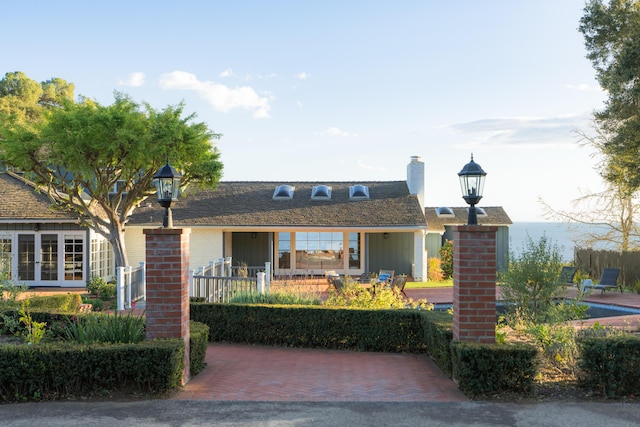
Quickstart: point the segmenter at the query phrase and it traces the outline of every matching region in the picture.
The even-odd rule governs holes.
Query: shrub
[[[116,290],[116,284],[111,282],[107,282],[103,277],[94,276],[89,280],[87,282],[87,291],[92,295],[94,295],[104,300],[109,300],[115,298],[117,293]]]
[[[349,278],[345,278],[346,284],[339,290],[331,289],[328,298],[323,305],[330,307],[345,307],[370,309],[415,308],[432,309],[433,305],[424,300],[420,300],[406,299],[398,289],[371,284],[376,287],[374,291],[364,288],[358,282],[354,281]]]
[[[453,276],[453,240],[446,240],[442,246],[439,250],[439,253],[441,261],[441,267],[444,273],[444,280],[450,280]]]
[[[37,296],[29,298],[31,309],[39,311],[47,311],[52,312],[74,314],[78,312],[82,303],[82,297],[78,294],[67,293],[69,294],[63,294],[43,296]]]
[[[8,280],[3,280],[0,284],[0,301],[5,302],[15,302],[20,294],[28,290],[28,286],[24,284],[19,285],[12,281]]]
[[[556,300],[563,296],[567,286],[559,281],[559,276],[563,264],[558,246],[552,243],[546,236],[541,237],[539,241],[535,243],[528,235],[520,255],[511,254],[507,270],[499,273],[499,281],[504,300],[513,303],[507,306],[510,312],[506,317],[509,322],[519,321],[525,324],[562,321],[575,316],[575,308],[569,305],[557,307]]]
[[[292,305],[320,305],[320,298],[317,296],[309,297],[295,293],[283,292],[262,293],[252,292],[241,292],[231,298],[229,302],[232,303],[257,304],[269,304]]]
[[[121,316],[117,313],[113,315],[105,314],[90,314],[85,316],[77,317],[75,322],[70,322],[67,328],[66,335],[67,340],[85,344],[98,343],[139,343],[145,339],[145,320],[143,317],[135,316],[130,313]]]
[[[30,304],[30,300],[27,299],[22,301],[21,307],[18,313],[19,315],[19,320],[24,326],[24,334],[23,336],[26,342],[30,344],[37,344],[41,341],[45,334],[46,322],[38,322],[33,319],[31,315]]]
[[[444,280],[445,274],[441,266],[441,259],[434,257],[428,258],[428,279],[431,281],[440,282]]]

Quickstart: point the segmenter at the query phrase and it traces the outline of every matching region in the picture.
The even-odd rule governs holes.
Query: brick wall
[[[176,229],[159,228],[155,229],[145,229],[146,244],[146,336],[148,340],[159,338],[184,338],[186,348],[185,355],[185,372],[183,372],[183,384],[189,381],[189,268],[189,243],[190,229]]]
[[[489,226],[468,226],[453,226],[454,254],[454,290],[453,295],[454,317],[454,340],[483,342],[490,343],[495,342],[496,310],[496,239],[497,227]]]

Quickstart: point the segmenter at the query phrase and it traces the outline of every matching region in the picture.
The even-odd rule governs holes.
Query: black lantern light
[[[462,195],[465,200],[470,206],[468,212],[468,225],[477,225],[477,217],[475,205],[481,200],[483,193],[484,182],[486,174],[481,167],[481,166],[474,162],[472,154],[471,156],[471,161],[463,167],[463,168],[458,174],[460,181]]]
[[[161,206],[165,208],[165,213],[163,223],[164,228],[173,228],[172,220],[172,216],[170,208],[172,202],[177,201],[182,175],[171,166],[169,165],[168,158],[167,163],[153,176],[153,182],[156,189],[158,202]]]

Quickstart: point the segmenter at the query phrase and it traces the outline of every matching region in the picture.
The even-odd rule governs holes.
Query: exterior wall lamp
[[[468,210],[468,225],[478,225],[477,220],[477,215],[475,205],[482,199],[484,183],[486,174],[481,167],[481,166],[474,162],[472,154],[471,159],[458,174],[460,181],[462,196],[464,199],[470,206]]]
[[[179,192],[182,175],[171,166],[169,165],[168,158],[166,164],[153,176],[153,182],[156,189],[158,202],[161,206],[165,208],[165,213],[163,221],[163,226],[166,228],[173,228],[172,219],[172,214],[170,208],[172,202],[177,200]]]

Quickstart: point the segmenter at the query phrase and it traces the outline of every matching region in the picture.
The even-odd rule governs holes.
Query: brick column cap
[[[143,229],[143,234],[148,235],[172,235],[191,234],[191,228],[169,228],[159,227],[161,228],[147,229]]]

